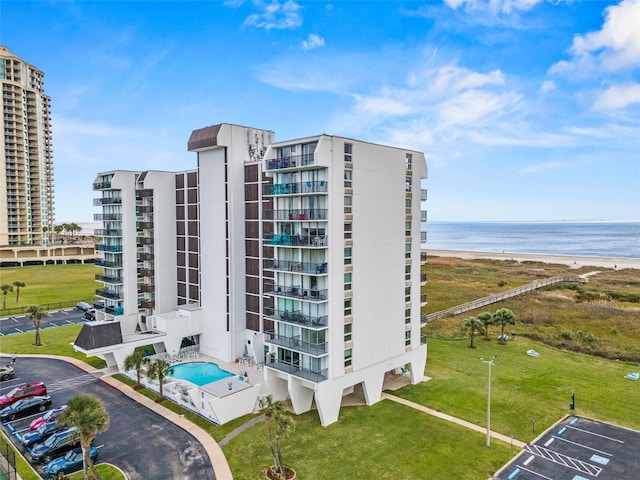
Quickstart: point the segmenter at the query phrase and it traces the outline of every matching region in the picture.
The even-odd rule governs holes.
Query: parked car
[[[9,421],[32,414],[32,413],[45,411],[51,404],[51,397],[47,395],[43,396],[34,396],[21,399],[3,408],[0,412],[0,419],[4,422]]]
[[[3,365],[5,366],[0,366],[0,381],[5,381],[10,379],[14,377],[15,375],[15,371],[13,367],[9,365]]]
[[[103,300],[98,300],[92,304],[95,309],[98,309],[103,310],[105,307],[105,301]]]
[[[68,451],[79,445],[80,439],[76,428],[69,428],[52,435],[43,441],[35,443],[29,450],[31,458],[35,463],[48,463],[55,458],[64,454]]]
[[[18,433],[15,434],[17,439],[19,440],[21,444],[27,447],[35,443],[35,442],[45,440],[49,436],[65,428],[59,426],[57,420],[53,420],[53,421],[41,424],[36,430],[27,432],[22,434]]]
[[[47,391],[45,385],[41,382],[37,382],[35,383],[19,385],[6,394],[1,396],[0,397],[0,408],[3,408],[23,398],[34,396],[38,396],[47,395]]]
[[[41,425],[52,421],[61,413],[67,409],[66,405],[62,405],[62,406],[52,409],[48,411],[42,416],[36,419],[31,422],[29,427],[31,431],[36,430]]]
[[[95,309],[92,308],[84,312],[83,318],[91,321],[95,320]]]
[[[45,472],[51,477],[58,475],[66,474],[81,469],[83,466],[83,457],[81,448],[75,448],[67,452],[64,456],[63,456],[53,460],[45,466]],[[96,461],[98,454],[98,449],[95,447],[90,447],[90,456],[93,462]]]
[[[78,304],[77,302],[75,309],[80,311],[85,312],[90,309],[92,308],[91,305],[86,302],[79,302]]]

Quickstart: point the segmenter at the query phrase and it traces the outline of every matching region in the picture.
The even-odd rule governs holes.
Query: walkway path
[[[382,392],[382,398],[396,402],[423,412],[447,421],[452,422],[481,433],[486,433],[486,428],[479,426],[458,418],[423,406],[394,395]],[[520,448],[525,448],[526,443],[519,440],[513,439],[509,436],[504,435],[497,432],[491,431],[490,436],[507,443],[513,442],[514,445]]]

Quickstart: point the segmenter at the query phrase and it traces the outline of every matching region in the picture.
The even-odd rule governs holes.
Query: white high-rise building
[[[264,394],[270,393],[277,399],[290,399],[295,413],[307,412],[315,401],[323,426],[337,421],[342,397],[360,386],[369,405],[379,401],[386,372],[405,370],[414,384],[422,380],[426,361],[426,345],[421,332],[421,308],[427,301],[420,289],[424,283],[421,222],[427,218],[420,205],[427,198],[420,181],[428,176],[425,159],[421,152],[326,135],[275,143],[273,132],[228,124],[221,124],[193,131],[187,149],[197,153],[197,169],[187,172],[108,172],[99,174],[93,189],[103,193],[95,202],[104,209],[95,219],[105,222],[100,249],[105,252],[103,289],[96,292],[106,301],[99,320],[118,320],[120,336],[110,325],[111,334],[93,335],[81,332],[75,348],[105,357],[109,364],[118,365],[139,341],[154,342],[157,351],[176,351],[186,338],[198,344],[201,352],[228,363],[243,357],[264,365]]]

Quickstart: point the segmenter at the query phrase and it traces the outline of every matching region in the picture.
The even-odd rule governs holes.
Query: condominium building
[[[387,373],[405,372],[413,384],[422,380],[426,362],[426,344],[421,334],[421,307],[425,305],[422,242],[421,222],[427,218],[421,206],[427,195],[420,182],[428,176],[423,153],[330,135],[323,135],[276,143],[272,131],[221,123],[192,132],[187,149],[197,154],[197,169],[179,173],[115,171],[99,174],[93,188],[102,194],[94,202],[103,209],[96,217],[105,227],[95,233],[104,239],[97,248],[104,252],[104,274],[95,277],[105,285],[95,293],[105,300],[96,323],[85,327],[76,341],[76,350],[104,357],[109,365],[122,367],[124,357],[138,345],[153,344],[156,351],[172,353],[195,343],[205,355],[230,363],[243,359],[263,366],[264,383],[259,389],[242,391],[251,412],[257,397],[270,393],[277,399],[289,399],[296,413],[309,411],[314,401],[323,426],[337,421],[342,397],[361,387],[368,405],[379,401]],[[221,399],[208,406],[201,402],[205,417],[229,418],[220,412]]]
[[[54,213],[53,172],[51,134],[50,98],[44,94],[43,85],[44,73],[33,66],[26,63],[10,52],[8,48],[0,46],[0,82],[2,86],[2,129],[0,133],[0,198],[2,199],[0,211],[0,245],[40,245],[48,241],[48,232],[53,231]]]

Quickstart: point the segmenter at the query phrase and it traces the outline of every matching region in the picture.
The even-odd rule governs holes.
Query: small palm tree
[[[19,299],[20,289],[26,287],[26,285],[24,282],[18,281],[14,281],[13,284],[14,288],[15,286],[16,296],[16,303],[20,302],[19,301]]]
[[[58,425],[63,426],[68,426],[77,428],[78,433],[83,454],[83,462],[84,480],[88,480],[89,476],[90,469],[94,479],[100,480],[100,476],[92,462],[90,454],[91,445],[96,434],[106,431],[109,425],[110,418],[101,400],[94,396],[90,395],[78,395],[68,401],[66,410],[57,417]]]
[[[477,318],[483,323],[484,327],[484,340],[489,341],[488,332],[488,330],[489,326],[493,324],[493,315],[489,312],[483,312],[479,314]]]
[[[476,332],[481,332],[484,326],[482,322],[477,318],[472,316],[465,319],[463,324],[464,328],[468,329],[470,333],[470,343],[469,348],[475,348],[474,343],[474,337]]]
[[[13,287],[11,285],[7,284],[2,284],[4,285],[0,285],[0,290],[2,291],[3,295],[3,307],[1,308],[5,309],[6,307],[6,297],[8,293],[9,292],[13,291]]]
[[[138,391],[141,387],[141,374],[142,368],[145,363],[145,357],[142,351],[136,350],[131,354],[124,358],[124,369],[127,370],[135,369],[137,374],[137,384],[135,388]]]
[[[513,311],[509,309],[505,308],[501,308],[493,314],[493,323],[501,326],[501,330],[500,341],[503,342],[504,334],[504,329],[506,325],[515,325],[517,318]]]
[[[41,346],[40,331],[40,323],[41,319],[45,317],[47,313],[42,307],[38,306],[30,306],[27,308],[28,316],[32,319],[35,330],[35,346]]]
[[[283,478],[285,474],[285,466],[282,457],[281,440],[293,429],[294,423],[292,419],[287,415],[282,401],[274,401],[271,394],[259,400],[259,408],[265,410],[265,415],[268,439],[274,464],[276,470],[276,474]],[[275,423],[275,433],[273,427]]]
[[[164,400],[163,391],[163,384],[164,378],[170,374],[171,364],[167,361],[163,359],[157,359],[149,363],[148,362],[147,372],[147,376],[152,379],[158,380],[159,384],[159,397],[156,402],[161,402]]]

